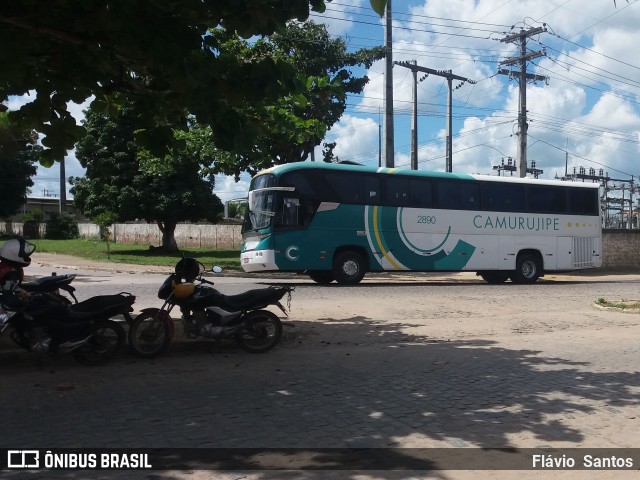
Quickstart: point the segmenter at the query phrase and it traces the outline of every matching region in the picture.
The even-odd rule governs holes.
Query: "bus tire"
[[[511,276],[512,282],[520,284],[531,284],[536,282],[541,275],[542,268],[540,260],[538,256],[532,253],[523,253],[518,256],[516,263],[516,270]]]
[[[319,284],[328,284],[332,283],[335,279],[333,272],[329,270],[312,270],[307,272],[308,276],[315,282]]]
[[[335,256],[333,264],[333,274],[337,283],[345,285],[354,285],[359,283],[363,278],[366,272],[366,262],[362,255],[354,251],[348,250],[339,253]]]
[[[510,275],[509,272],[497,271],[486,271],[480,273],[481,278],[488,284],[500,284],[504,283],[508,280]]]

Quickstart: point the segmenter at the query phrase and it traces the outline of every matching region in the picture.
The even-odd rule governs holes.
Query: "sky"
[[[498,174],[493,168],[505,158],[517,158],[518,136],[519,85],[516,80],[498,73],[502,62],[519,55],[519,45],[501,40],[524,29],[543,27],[547,31],[528,38],[527,50],[545,54],[528,62],[527,71],[548,79],[527,84],[528,156],[543,173],[540,178],[560,177],[576,168],[602,170],[612,178],[625,180],[640,176],[640,59],[636,50],[640,44],[640,2],[635,0],[508,0],[393,0],[393,61],[416,61],[419,66],[437,70],[449,70],[476,83],[454,82],[452,112],[453,122],[453,172]],[[342,160],[349,160],[373,166],[378,165],[380,132],[384,113],[383,97],[385,61],[378,61],[366,73],[370,80],[361,95],[349,97],[345,114],[328,132],[326,141],[337,143],[334,153]],[[447,81],[433,74],[422,80],[419,73],[418,94],[418,169],[444,171],[447,99]],[[351,51],[384,43],[383,20],[372,11],[368,0],[335,0],[327,4],[326,13],[312,15],[313,21],[326,23],[331,36],[343,38]],[[395,167],[409,168],[412,88],[413,77],[408,69],[396,65],[393,70],[395,137]],[[249,179],[245,174],[237,184],[233,178],[218,176],[215,191],[223,201],[246,196]],[[34,180],[33,196],[42,196],[45,189],[59,196],[59,167],[40,168]],[[66,176],[81,176],[83,172],[72,151],[66,160]],[[84,105],[73,105],[77,118],[81,118]],[[26,99],[11,99],[10,108],[19,106]],[[321,158],[321,146],[316,149],[316,158]]]

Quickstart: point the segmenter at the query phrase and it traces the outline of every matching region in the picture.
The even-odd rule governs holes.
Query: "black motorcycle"
[[[133,310],[135,296],[125,292],[114,295],[98,296],[70,305],[68,300],[55,293],[32,294],[26,298],[15,291],[4,291],[0,293],[0,334],[7,330],[11,331],[10,335],[14,342],[27,351],[39,354],[59,354],[72,352],[76,360],[85,365],[95,365],[104,363],[116,354],[126,342],[126,333],[122,326],[111,318],[121,315],[129,315]]]
[[[73,303],[69,299],[60,293],[60,290],[67,292],[73,299],[75,303],[79,303],[74,293],[76,288],[70,285],[77,275],[73,274],[64,274],[62,275],[53,275],[36,279],[29,281],[20,283],[18,287],[32,294],[41,293],[50,293],[59,296],[62,301],[69,304]]]
[[[144,358],[152,358],[164,352],[168,347],[174,334],[174,324],[169,312],[177,305],[181,311],[184,333],[188,338],[233,339],[245,350],[252,353],[261,353],[270,350],[280,341],[283,329],[279,317],[265,308],[271,305],[279,307],[287,316],[285,308],[280,302],[285,295],[289,293],[288,304],[294,287],[283,286],[255,289],[236,295],[225,295],[209,285],[215,284],[203,278],[205,267],[195,259],[185,258],[177,263],[175,270],[164,282],[158,292],[158,297],[165,301],[160,309],[154,308],[144,309],[133,321],[129,330],[129,344],[135,354]]]

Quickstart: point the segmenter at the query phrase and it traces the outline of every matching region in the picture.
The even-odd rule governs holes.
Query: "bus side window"
[[[385,192],[386,200],[385,204],[392,206],[410,206],[410,183],[409,179],[401,177],[397,178],[393,177],[386,178],[385,184],[386,190]]]
[[[412,179],[410,182],[410,205],[413,207],[427,208],[432,206],[432,192],[431,181],[424,179],[416,180]]]
[[[565,189],[556,187],[544,186],[537,186],[529,185],[527,188],[527,209],[530,211],[544,213],[565,213],[566,209],[566,200]]]
[[[520,185],[500,184],[502,183],[486,183],[482,185],[482,209],[486,211],[496,211],[513,212],[522,210],[524,207],[524,187]]]
[[[458,210],[475,210],[479,209],[480,188],[477,184],[465,181],[442,181],[437,184],[437,194],[438,208]]]
[[[574,188],[569,190],[569,209],[568,213],[574,215],[584,214],[587,215],[598,215],[598,191],[594,189],[588,189]]]
[[[362,204],[366,203],[364,197],[364,185],[363,178],[358,175],[349,173],[345,174],[337,172],[326,172],[324,175],[326,181],[333,191],[332,198],[328,201],[331,201],[348,204]]]
[[[380,204],[381,200],[381,191],[380,182],[379,178],[371,176],[364,176],[364,190],[365,194],[364,203],[369,204]]]
[[[282,220],[281,224],[285,226],[295,226],[300,225],[299,209],[300,205],[300,200],[296,198],[284,198],[283,207]]]

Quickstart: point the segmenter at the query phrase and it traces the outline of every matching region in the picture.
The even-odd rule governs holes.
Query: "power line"
[[[433,16],[426,15],[413,13],[406,13],[398,11],[392,10],[392,14],[394,18],[398,16],[410,16],[414,17],[456,22],[463,23],[479,24],[483,25],[507,28],[513,27],[510,25],[489,23],[485,23],[476,21],[468,21],[450,18]],[[369,11],[369,7],[363,7],[359,5],[354,5],[346,4],[338,2],[331,2],[331,5],[342,6],[349,7],[355,9]],[[372,14],[366,14],[370,16],[375,16]]]

